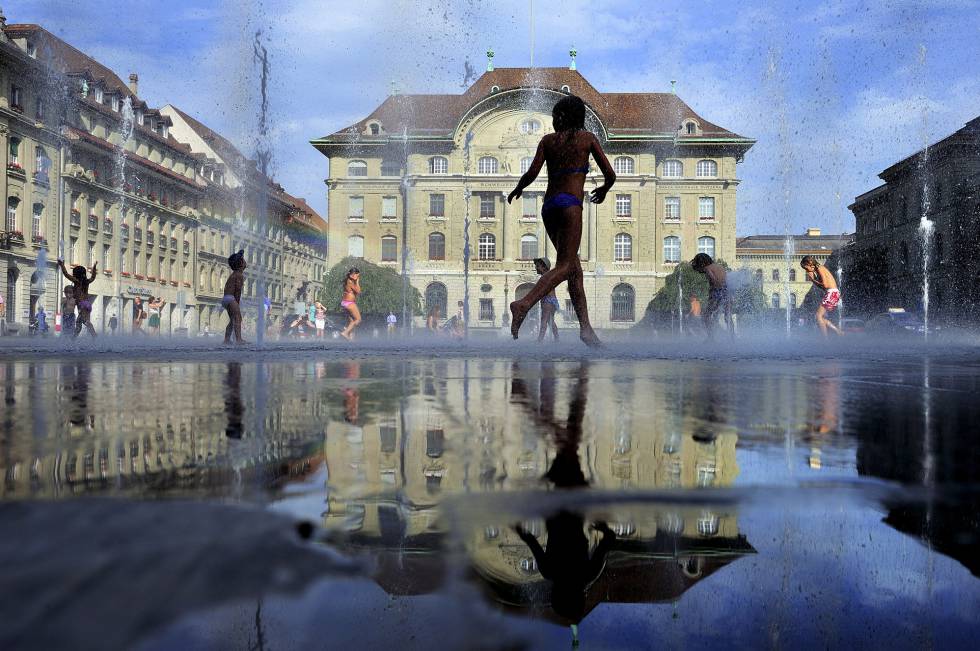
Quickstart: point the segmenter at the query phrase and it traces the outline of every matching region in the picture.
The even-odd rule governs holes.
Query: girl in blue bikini
[[[548,184],[542,209],[542,218],[549,237],[556,248],[557,258],[555,267],[542,275],[533,289],[522,299],[509,304],[512,315],[511,334],[517,340],[519,330],[531,307],[553,291],[558,284],[567,280],[569,293],[580,324],[580,339],[589,346],[599,346],[600,342],[590,323],[583,281],[583,274],[578,254],[582,231],[582,203],[584,195],[584,183],[589,170],[589,156],[594,157],[604,176],[604,184],[591,192],[590,201],[596,204],[602,203],[615,180],[616,176],[596,137],[585,129],[585,103],[577,96],[568,96],[559,101],[553,108],[553,121],[555,133],[546,135],[542,138],[532,163],[508,198],[508,203],[521,196],[523,190],[536,179],[544,163],[548,163]]]

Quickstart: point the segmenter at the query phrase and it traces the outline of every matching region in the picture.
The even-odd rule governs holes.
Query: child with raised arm
[[[604,184],[593,191],[590,196],[591,203],[601,204],[617,178],[595,135],[585,129],[586,106],[577,96],[569,96],[560,100],[553,108],[554,133],[543,136],[530,166],[508,198],[508,203],[521,196],[523,190],[536,179],[544,163],[548,163],[548,183],[541,212],[546,230],[557,251],[556,266],[543,274],[534,287],[524,298],[510,303],[512,336],[517,340],[520,327],[532,307],[553,291],[558,284],[567,280],[569,292],[580,324],[580,339],[589,346],[599,346],[600,342],[590,323],[581,267],[578,255],[582,232],[582,208],[585,180],[588,173],[590,155],[595,159],[604,176]]]
[[[67,272],[63,259],[58,258],[58,265],[63,274],[72,284],[72,291],[78,311],[75,325],[74,338],[79,335],[84,326],[93,338],[97,336],[94,328],[90,321],[92,306],[92,299],[88,293],[89,286],[97,277],[97,262],[93,262],[90,278],[86,273],[86,269],[81,266],[74,266],[71,275]]]
[[[244,256],[244,250],[240,250],[228,257],[228,265],[233,270],[224,287],[224,295],[221,303],[228,313],[229,323],[226,329],[224,343],[229,345],[233,332],[237,344],[243,344],[247,343],[243,338],[241,333],[242,321],[242,316],[240,304],[244,283],[244,271],[247,266]]]
[[[691,265],[694,270],[707,276],[709,283],[709,299],[707,304],[702,310],[702,320],[708,339],[713,339],[713,327],[715,320],[715,316],[719,308],[723,309],[724,318],[730,334],[733,339],[735,335],[734,324],[732,317],[732,299],[727,284],[727,271],[706,253],[699,253],[691,260]]]
[[[841,297],[836,281],[832,273],[818,262],[814,257],[807,255],[801,259],[801,266],[806,272],[808,280],[815,286],[824,291],[824,297],[816,311],[816,321],[824,337],[828,337],[828,328],[832,330],[838,335],[842,335],[842,331],[827,319],[826,315],[836,309]]]

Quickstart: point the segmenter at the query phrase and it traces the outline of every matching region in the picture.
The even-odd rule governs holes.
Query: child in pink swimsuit
[[[68,273],[63,260],[59,258],[58,265],[63,274],[72,284],[72,290],[78,311],[78,315],[75,323],[74,338],[79,335],[83,327],[87,329],[89,333],[94,339],[97,335],[90,320],[93,305],[92,298],[88,293],[89,285],[96,280],[97,272],[97,262],[93,263],[90,278],[86,273],[86,269],[81,266],[74,266],[71,274]]]
[[[353,340],[353,330],[358,326],[361,321],[361,316],[356,301],[356,297],[361,293],[361,288],[359,284],[360,272],[358,268],[352,267],[348,272],[344,282],[344,288],[341,303],[341,307],[347,311],[349,320],[347,325],[340,335],[349,340]]]

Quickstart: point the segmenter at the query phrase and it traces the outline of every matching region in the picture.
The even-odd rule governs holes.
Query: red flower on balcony
[[[178,286],[179,283],[176,281],[170,281],[170,284],[175,287]]]
[[[144,278],[144,276],[140,274],[135,274],[134,277],[139,280],[143,280]]]
[[[147,278],[145,278],[149,281],[156,281],[156,277],[154,276],[147,276]]]
[[[127,278],[131,276],[131,273],[129,272],[124,271],[120,273],[123,277],[127,277]]]
[[[112,270],[110,269],[104,269],[103,272],[105,275],[110,276],[112,275]]]
[[[186,281],[182,284],[186,287],[191,287],[191,283]]]
[[[76,217],[80,217],[81,215],[80,210],[76,209],[72,208],[74,209],[71,209],[71,216]]]
[[[12,161],[7,163],[7,169],[11,171],[23,172],[24,170],[23,166],[18,162]]]
[[[47,246],[47,242],[46,238],[40,235],[33,235],[32,238],[32,243],[37,244],[43,245]]]

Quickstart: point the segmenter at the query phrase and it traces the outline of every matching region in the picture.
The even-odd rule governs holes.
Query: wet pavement
[[[515,358],[494,349],[434,348],[410,355],[400,348],[283,348],[267,352],[171,350],[148,357],[134,350],[42,350],[0,357],[0,531],[0,648],[376,648],[569,648],[577,637],[582,648],[810,648],[815,647],[970,648],[980,632],[980,457],[976,443],[980,358],[972,349],[824,352],[787,349],[760,357],[760,345],[714,355],[687,348],[665,359],[614,346],[601,354],[554,353],[521,345]]]

